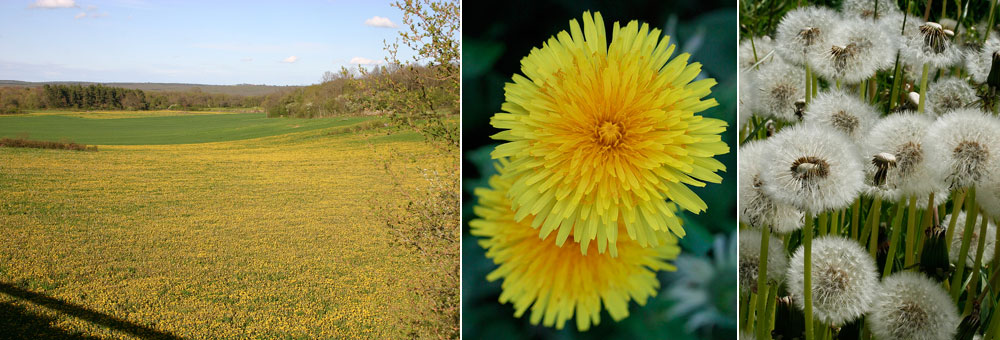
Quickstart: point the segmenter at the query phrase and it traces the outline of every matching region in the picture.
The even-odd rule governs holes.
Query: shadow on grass
[[[143,339],[172,340],[178,340],[183,339],[175,335],[131,322],[78,305],[31,291],[6,283],[0,282],[0,292],[53,310],[71,316],[102,326],[129,334]],[[69,332],[52,326],[54,318],[33,313],[24,308],[8,302],[0,304],[0,339],[60,339],[87,340],[99,338]]]

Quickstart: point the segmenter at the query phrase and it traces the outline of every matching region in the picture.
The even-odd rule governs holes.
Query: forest
[[[377,66],[369,70],[361,67],[355,68],[342,67],[339,72],[328,71],[323,74],[321,83],[293,90],[277,92],[266,96],[261,103],[269,117],[286,117],[313,118],[363,113],[368,114],[384,113],[393,110],[400,100],[399,93],[405,93],[420,100],[429,111],[447,114],[457,114],[458,110],[453,95],[445,84],[447,82],[433,76],[434,70],[419,64],[404,64],[394,63],[389,65]]]
[[[157,92],[106,86],[100,84],[78,85],[47,84],[40,87],[0,87],[0,114],[14,114],[43,109],[108,110],[159,110],[163,109],[196,110],[211,108],[251,108],[260,106],[262,96],[246,96],[203,92],[197,89],[186,91],[169,91]]]

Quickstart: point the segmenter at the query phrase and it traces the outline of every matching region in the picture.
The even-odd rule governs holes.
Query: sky
[[[194,1],[169,0],[0,0],[0,79],[30,81],[149,82],[216,84],[306,85],[318,83],[325,71],[338,71],[343,66],[382,63],[387,55],[383,41],[394,41],[402,28],[402,13],[387,0]],[[400,59],[408,59],[413,52],[401,51]]]

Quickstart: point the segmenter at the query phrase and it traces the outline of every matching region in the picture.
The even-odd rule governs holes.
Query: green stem
[[[759,295],[750,291],[750,299],[747,309],[747,318],[745,323],[743,324],[745,328],[744,332],[751,333],[754,322],[754,312],[751,307],[756,306],[756,302]]]
[[[926,238],[926,230],[932,225],[937,225],[936,221],[933,221],[934,212],[937,210],[934,204],[935,195],[932,192],[929,196],[928,203],[921,221],[921,225],[920,230],[917,236],[919,240],[916,249],[917,253],[916,258],[917,262],[920,259]]]
[[[995,8],[998,1],[990,1],[990,7],[988,19],[988,24],[982,38],[982,43],[985,43],[989,36],[989,34],[993,29],[995,14]],[[957,34],[957,29],[956,32]]]
[[[994,269],[991,273],[990,281],[992,281],[996,278],[992,277],[997,275],[997,269],[1000,268],[1000,232],[996,232],[995,244],[994,245],[994,255],[990,267]],[[991,291],[996,295],[1000,290],[996,284],[991,285]],[[998,221],[994,220],[995,224]]]
[[[921,86],[919,94],[918,112],[923,113],[924,111],[926,96],[927,84],[929,69],[929,63],[924,63],[923,68],[921,79]]]
[[[830,223],[830,233],[834,235],[839,235],[840,228],[839,224],[840,217],[843,210],[838,210],[840,211],[835,211],[831,212]]]
[[[807,211],[805,215],[805,225],[803,229],[803,237],[802,244],[804,252],[804,262],[803,267],[804,278],[803,280],[804,288],[803,292],[804,296],[804,314],[806,333],[806,340],[814,340],[815,336],[813,327],[812,290],[811,259],[812,255],[811,251],[812,247],[813,212]]]
[[[984,215],[977,239],[977,247],[973,269],[969,274],[974,277],[970,280],[969,297],[966,301],[964,310],[964,314],[968,314],[971,312],[973,305],[972,296],[974,296],[977,290],[978,284],[980,280],[979,276],[982,268],[982,260],[987,233],[988,222],[989,220]]]
[[[764,329],[765,335],[762,339],[771,339],[770,335],[773,330],[774,324],[775,312],[777,296],[778,286],[776,285],[771,287],[768,294],[768,298],[765,315],[766,317],[766,321]]]
[[[892,233],[889,240],[890,246],[887,254],[886,261],[882,277],[888,277],[892,271],[896,252],[900,243],[899,238],[902,229],[900,226],[902,220],[904,204],[896,204],[896,209],[892,221],[891,227]]]
[[[814,85],[813,83],[812,85],[812,75],[810,66],[809,66],[807,62],[805,67],[806,73],[806,92],[805,101],[807,105],[811,102],[811,96],[812,92],[811,90]]]
[[[869,221],[865,227],[865,232],[862,232],[862,237],[868,236],[870,240],[869,247],[870,254],[873,258],[877,258],[878,232],[878,225],[880,221],[881,204],[882,200],[881,197],[876,196],[873,202],[871,210],[869,212]]]
[[[761,236],[758,266],[757,293],[767,297],[769,290],[767,279],[768,253],[770,234],[770,227],[764,226],[761,232]],[[766,310],[767,298],[757,300],[757,326],[758,338],[765,339],[766,321],[767,321]]]
[[[829,234],[828,216],[829,212],[825,212],[820,214],[819,215],[818,220],[818,224],[819,236],[825,236]]]
[[[963,277],[966,265],[966,261],[971,241],[971,235],[973,231],[978,214],[978,208],[976,204],[976,200],[975,187],[970,187],[968,191],[968,196],[965,203],[966,211],[966,220],[961,245],[954,275],[950,288],[953,301],[957,303],[962,290]]]
[[[739,310],[739,319],[741,322],[748,319],[747,315],[750,313],[748,306],[751,294],[748,290],[744,292],[741,292]],[[746,322],[740,326],[746,327]]]
[[[906,244],[904,260],[904,268],[910,268],[915,263],[916,245],[918,231],[916,229],[916,212],[917,208],[916,199],[916,195],[909,198],[909,205],[907,223],[907,227]]]
[[[852,213],[851,222],[851,238],[857,240],[858,236],[859,228],[859,219],[861,199],[859,196],[854,202],[851,209]]]
[[[945,241],[945,245],[950,245],[954,235],[954,232],[959,212],[967,195],[967,191],[963,190],[960,190],[954,194],[955,197],[953,201],[951,216],[949,222],[948,229],[946,230]]]

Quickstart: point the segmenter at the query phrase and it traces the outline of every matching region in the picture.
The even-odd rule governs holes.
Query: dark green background
[[[716,237],[733,239],[736,227],[735,148],[737,15],[734,2],[717,0],[697,1],[521,1],[502,2],[465,2],[463,12],[463,142],[464,222],[474,218],[472,211],[475,201],[472,190],[486,184],[486,178],[493,173],[489,153],[497,143],[488,137],[499,131],[489,126],[489,117],[499,111],[504,98],[503,87],[520,68],[519,60],[554,34],[568,29],[569,19],[579,19],[586,10],[601,12],[610,33],[610,26],[615,20],[624,24],[631,20],[646,22],[672,36],[671,43],[678,44],[678,51],[692,52],[692,61],[703,63],[703,75],[718,80],[711,96],[721,104],[702,114],[728,121],[730,126],[723,138],[731,147],[731,152],[718,158],[728,166],[722,184],[711,184],[695,191],[708,203],[709,209],[699,215],[685,214],[685,228],[688,234],[682,241],[683,255],[710,259],[715,256],[712,245]],[[485,275],[496,267],[468,232],[467,223],[464,227],[463,257],[463,337],[469,339],[546,338],[563,339],[648,338],[693,339],[735,339],[736,272],[735,263],[718,268],[710,285],[703,287],[714,299],[711,303],[725,316],[710,326],[687,331],[685,325],[689,321],[686,316],[668,317],[667,310],[678,302],[667,298],[665,293],[684,272],[662,273],[660,278],[663,285],[660,294],[643,307],[630,303],[631,317],[615,324],[606,312],[602,313],[601,324],[585,333],[578,333],[573,322],[567,322],[565,330],[559,331],[529,324],[527,316],[515,320],[511,304],[498,304],[501,282],[486,282]]]

